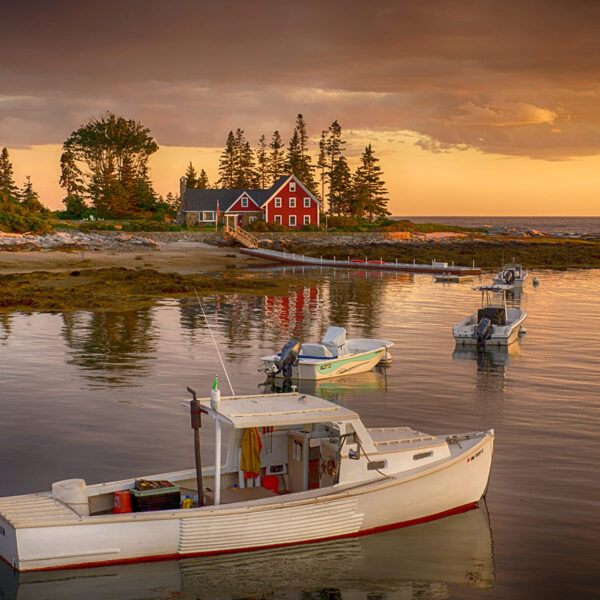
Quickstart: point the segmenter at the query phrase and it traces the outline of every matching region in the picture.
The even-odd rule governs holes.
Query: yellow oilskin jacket
[[[244,432],[241,445],[241,451],[240,470],[244,472],[244,479],[254,478],[259,476],[261,463],[260,458],[260,453],[263,446],[257,428],[247,428]]]

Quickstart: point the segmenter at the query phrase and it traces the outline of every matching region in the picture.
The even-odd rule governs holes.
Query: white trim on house
[[[310,208],[311,200],[311,198],[309,197],[304,197],[303,202],[304,209],[305,208]]]
[[[282,224],[282,216],[280,215],[274,215],[274,223]]]
[[[257,216],[253,215],[249,215],[248,219],[249,223],[255,222],[258,218]]]
[[[294,197],[290,197],[288,200],[288,207],[291,208],[296,208],[296,198]]]
[[[303,215],[303,224],[306,225],[310,225],[311,221],[311,216],[309,215]]]
[[[296,190],[296,183],[295,181],[291,181],[289,184],[289,191],[291,192],[295,192]]]
[[[241,208],[248,208],[248,198],[247,196],[243,196],[241,199]]]
[[[216,219],[216,211],[202,211],[202,221],[205,222],[214,222]]]
[[[290,175],[278,189],[272,194],[270,198],[263,203],[263,207],[270,203],[288,183],[292,179],[296,180],[295,181],[300,187],[317,205],[317,206],[321,207],[322,205],[314,195],[294,176]]]
[[[281,208],[282,204],[282,199],[281,197],[278,197],[274,198],[274,207],[277,208]],[[266,202],[265,204],[267,204]]]
[[[261,210],[261,208],[257,202],[252,198],[248,192],[245,191],[239,196],[230,204],[226,210],[222,211],[223,212],[229,212],[230,209],[237,204],[237,202],[246,198],[252,201],[255,206],[256,206],[258,210]],[[248,206],[244,207],[242,204],[242,208],[247,208]]]
[[[289,215],[288,220],[288,224],[290,227],[295,226],[296,226],[297,222],[296,221],[296,215]]]

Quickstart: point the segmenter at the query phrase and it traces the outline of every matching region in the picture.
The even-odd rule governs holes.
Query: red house
[[[261,219],[269,223],[277,223],[288,228],[301,228],[307,225],[319,226],[319,219],[321,204],[309,190],[293,175],[281,176],[269,189],[195,189],[185,187],[185,177],[181,181],[181,206],[179,214],[180,222],[204,224],[213,224],[217,221],[231,225],[242,226],[256,220]]]

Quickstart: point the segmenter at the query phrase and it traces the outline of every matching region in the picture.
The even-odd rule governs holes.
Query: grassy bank
[[[172,298],[195,297],[195,289],[202,296],[223,293],[237,293],[251,295],[286,294],[296,282],[293,278],[282,278],[269,273],[249,273],[237,272],[185,275],[173,273],[165,273],[150,269],[105,268],[80,270],[59,273],[41,272],[10,274],[0,277],[0,313],[18,310],[52,312],[76,310],[133,309],[153,305],[158,298]]]
[[[289,247],[288,251],[306,255],[344,260],[348,257],[373,260],[382,259],[386,261],[411,262],[429,263],[433,260],[453,262],[457,265],[471,265],[474,260],[477,266],[490,269],[498,268],[505,262],[515,259],[529,268],[552,268],[556,269],[577,268],[600,268],[600,241],[557,239],[545,238],[525,241],[498,237],[491,240],[464,239],[441,243],[400,243],[393,246],[375,245],[368,249],[334,245],[315,248],[308,245],[296,244]]]

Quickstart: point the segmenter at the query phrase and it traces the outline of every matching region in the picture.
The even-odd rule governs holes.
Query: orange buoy
[[[113,513],[117,514],[124,513],[128,513],[132,512],[131,499],[129,489],[124,491],[120,491],[114,492],[114,500]]]

